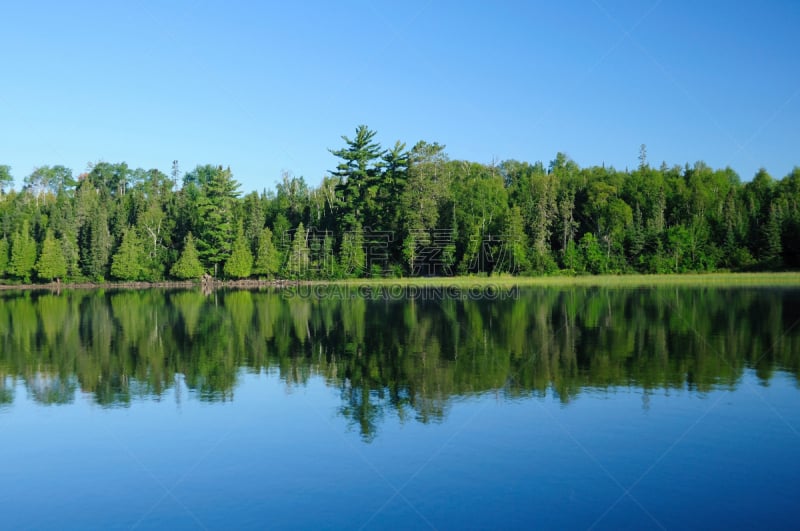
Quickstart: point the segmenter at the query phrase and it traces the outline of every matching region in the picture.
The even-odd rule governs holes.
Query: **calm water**
[[[0,300],[0,527],[5,529],[124,528],[438,528],[796,528],[800,490],[800,290],[767,288],[716,289],[675,287],[652,289],[529,289],[507,292],[354,292],[338,290],[316,293],[221,291],[210,294],[192,291],[90,292],[4,294]]]

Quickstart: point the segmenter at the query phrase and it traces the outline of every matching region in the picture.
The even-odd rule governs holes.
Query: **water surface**
[[[0,304],[0,421],[5,459],[0,487],[2,528],[103,528],[560,528],[795,527],[794,509],[800,492],[800,290],[772,288],[666,288],[639,289],[537,288],[486,292],[374,290],[284,291],[125,291],[3,294]]]

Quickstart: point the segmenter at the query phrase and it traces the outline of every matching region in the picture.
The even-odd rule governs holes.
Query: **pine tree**
[[[179,259],[173,266],[170,272],[175,277],[181,279],[193,279],[200,278],[205,272],[199,258],[198,252],[195,245],[193,236],[190,231],[186,237],[183,251]]]
[[[333,279],[338,278],[338,264],[334,252],[334,237],[330,234],[326,234],[323,240],[322,251],[319,260],[319,267],[318,267],[321,278],[328,279]]]
[[[782,251],[783,253],[781,238],[781,217],[779,211],[773,203],[770,207],[768,220],[763,229],[764,249],[762,259],[766,266],[775,268],[782,266]]]
[[[6,238],[2,238],[0,241],[0,277],[3,277],[7,271],[9,263],[9,247],[8,242]]]
[[[73,233],[63,233],[59,240],[66,265],[66,277],[71,278],[77,278],[81,276],[80,263],[80,251],[76,235]]]
[[[585,269],[585,265],[583,261],[583,256],[581,251],[573,239],[569,239],[565,248],[562,252],[562,263],[566,269],[572,272],[582,271]]]
[[[345,276],[349,276],[362,277],[366,269],[366,254],[364,248],[364,236],[363,229],[360,223],[356,222],[353,226],[352,230],[346,232],[343,237],[340,252],[340,263]]]
[[[351,224],[357,221],[364,221],[371,224],[374,220],[378,207],[374,202],[374,198],[381,187],[385,162],[383,158],[387,153],[374,138],[377,132],[371,130],[365,125],[359,125],[356,130],[356,137],[351,139],[346,136],[341,137],[348,146],[338,150],[328,150],[334,155],[342,159],[333,175],[339,177],[340,181],[336,188],[336,194],[339,201],[339,212],[342,221]]]
[[[26,283],[30,282],[32,273],[36,262],[36,241],[31,237],[27,220],[26,220],[19,232],[15,234],[12,240],[10,267],[10,272],[16,277],[21,279]]]
[[[521,210],[517,205],[511,209],[506,221],[504,235],[502,259],[504,263],[500,264],[503,270],[512,273],[517,273],[524,272],[530,269],[531,265],[527,255],[528,246],[527,236],[524,231],[524,222],[522,216]],[[549,250],[544,251],[549,254]]]
[[[228,260],[232,251],[233,229],[232,221],[235,201],[239,194],[239,183],[233,179],[230,169],[224,169],[220,166],[216,168],[202,167],[195,171],[202,170],[211,174],[208,180],[203,184],[202,193],[198,200],[197,206],[200,223],[200,233],[198,237],[198,247],[203,258],[209,263],[213,264],[215,276],[218,264]]]
[[[236,226],[235,234],[236,235],[231,254],[224,266],[224,274],[230,278],[246,278],[250,276],[252,272],[253,262],[253,257],[248,244],[245,238],[241,221]]]
[[[67,270],[66,260],[63,253],[61,242],[54,237],[51,230],[48,229],[43,243],[41,253],[35,267],[39,278],[47,280],[61,279],[66,276]]]
[[[102,280],[107,273],[111,243],[111,237],[108,226],[107,207],[101,204],[95,204],[88,215],[87,221],[81,226],[79,241],[82,268],[87,276],[95,280]]]
[[[124,233],[122,241],[117,251],[112,258],[111,275],[121,280],[137,280],[141,279],[144,269],[144,263],[146,255],[144,247],[141,240],[133,229],[129,227]]]
[[[252,273],[256,275],[262,275],[272,279],[279,270],[280,266],[280,257],[278,252],[273,243],[272,232],[269,228],[263,228],[259,234],[257,251]]]
[[[607,273],[607,264],[606,255],[601,248],[599,242],[593,233],[587,232],[581,239],[579,246],[582,256],[582,261],[589,272],[595,274]]]
[[[310,252],[307,241],[307,236],[305,228],[302,221],[296,229],[289,256],[286,266],[288,274],[292,278],[305,278],[308,273],[310,262]]]

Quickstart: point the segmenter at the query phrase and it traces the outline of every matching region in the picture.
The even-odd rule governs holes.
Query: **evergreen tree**
[[[319,262],[320,277],[327,279],[333,279],[338,278],[339,273],[338,266],[334,252],[334,237],[330,234],[326,234],[323,241],[322,250]]]
[[[9,262],[9,249],[8,240],[5,238],[0,238],[0,277],[3,277],[6,273],[8,268]]]
[[[367,220],[370,229],[376,231],[398,231],[400,222],[400,208],[385,208],[389,205],[394,205],[403,193],[408,177],[409,154],[406,150],[406,144],[398,141],[393,148],[385,152],[383,159],[384,167],[375,199],[376,206],[374,218]]]
[[[354,277],[362,277],[366,269],[366,254],[364,248],[364,235],[362,225],[358,222],[353,225],[353,229],[347,232],[343,235],[342,244],[340,250],[340,257],[339,262],[345,276]]]
[[[175,277],[181,279],[196,279],[201,277],[205,271],[200,261],[198,252],[195,245],[193,236],[190,231],[186,237],[183,251],[180,257],[173,266],[170,272]]]
[[[268,278],[274,277],[280,269],[280,256],[273,243],[272,232],[269,228],[265,227],[261,231],[258,237],[258,244],[255,262],[252,273],[256,275],[262,275]]]
[[[365,125],[361,125],[356,128],[356,136],[352,139],[342,136],[347,146],[339,150],[330,150],[333,155],[343,160],[332,174],[340,178],[340,183],[336,188],[336,192],[339,202],[341,217],[341,221],[351,225],[357,221],[362,222],[372,223],[376,217],[377,209],[374,199],[377,195],[382,183],[382,171],[386,151],[378,143],[373,140],[377,132],[371,130]]]
[[[403,262],[407,268],[409,273],[413,274],[415,269],[418,256],[417,249],[417,239],[414,233],[410,233],[403,239],[401,254],[402,252]]]
[[[633,218],[633,223],[629,225],[626,231],[626,244],[628,256],[632,265],[635,269],[640,270],[644,262],[643,251],[645,243],[645,233],[643,223],[643,219],[639,205],[637,203]]]
[[[61,245],[63,256],[65,257],[66,267],[66,278],[78,278],[81,276],[80,261],[80,251],[77,239],[76,233],[65,233],[59,240]]]
[[[576,272],[585,270],[585,265],[582,253],[579,249],[574,240],[569,239],[562,253],[562,262],[567,271]]]
[[[49,280],[60,279],[66,276],[67,272],[67,266],[61,244],[53,235],[51,230],[47,230],[39,259],[36,264],[36,269],[38,277],[42,279]]]
[[[304,278],[308,275],[310,263],[310,251],[308,246],[306,230],[302,222],[298,226],[295,232],[286,266],[287,272],[290,277],[295,279]]]
[[[762,236],[764,243],[762,257],[765,266],[773,268],[779,268],[782,264],[781,221],[779,211],[773,203],[770,208],[768,220],[762,230],[763,232]]]
[[[291,242],[290,229],[291,231],[291,225],[287,217],[283,214],[279,212],[274,219],[272,232],[273,244],[279,254],[281,263],[283,263],[285,257],[288,255]]]
[[[107,209],[100,203],[95,203],[91,209],[86,220],[81,227],[79,238],[79,244],[83,271],[90,278],[96,280],[103,280],[107,273],[111,244],[111,237],[108,226],[107,215]]]
[[[35,265],[37,256],[36,249],[36,243],[30,233],[29,228],[28,221],[25,220],[20,230],[14,236],[12,240],[10,263],[10,272],[16,277],[21,279],[26,283],[30,282],[32,273]]]
[[[607,257],[593,233],[587,231],[581,239],[580,243],[580,247],[582,255],[582,261],[589,272],[595,274],[607,273]]]
[[[218,264],[226,262],[232,252],[232,244],[234,237],[233,216],[239,185],[233,178],[230,169],[224,169],[220,166],[209,171],[210,175],[202,187],[202,192],[198,200],[197,209],[200,226],[200,233],[198,237],[198,248],[202,257],[214,267],[216,277]]]
[[[144,271],[144,265],[146,254],[143,243],[134,230],[130,227],[125,230],[122,241],[117,251],[112,258],[111,275],[121,280],[140,280]]]
[[[0,275],[17,279],[88,278],[160,279],[171,264],[175,273],[197,279],[210,265],[215,274],[238,278],[252,274],[271,277],[281,271],[296,278],[376,275],[406,269],[413,274],[438,274],[519,270],[552,271],[557,257],[566,270],[595,272],[664,272],[709,271],[721,266],[733,269],[800,267],[800,167],[777,181],[762,169],[745,185],[731,169],[714,170],[700,161],[692,166],[650,166],[642,150],[638,169],[618,171],[604,165],[581,168],[561,152],[549,165],[514,161],[488,164],[449,160],[441,144],[419,142],[408,152],[400,141],[388,152],[375,141],[376,133],[361,125],[352,139],[346,137],[343,149],[332,151],[340,165],[316,189],[287,173],[274,190],[240,198],[230,170],[206,164],[185,175],[181,190],[173,191],[180,176],[176,166],[172,180],[157,170],[130,169],[125,163],[95,163],[76,180],[68,168],[39,166],[25,179],[21,192],[12,191],[9,167],[0,165]],[[233,222],[241,219],[245,247]],[[255,257],[250,272],[245,248]],[[191,233],[196,238],[179,250]],[[366,249],[381,251],[367,257]]]
[[[253,257],[248,244],[245,238],[241,221],[236,226],[236,235],[231,254],[225,263],[224,270],[225,275],[230,278],[246,278],[250,276],[252,272],[253,262]]]
[[[523,220],[521,210],[517,205],[511,209],[506,221],[503,237],[503,247],[501,257],[502,263],[499,264],[502,271],[513,273],[521,273],[529,270],[531,265],[527,254],[529,247],[526,235],[523,228]]]

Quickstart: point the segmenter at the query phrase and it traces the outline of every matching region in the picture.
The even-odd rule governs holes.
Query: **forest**
[[[640,147],[638,168],[621,170],[603,165],[582,168],[561,152],[548,165],[511,160],[489,164],[449,159],[442,144],[419,141],[410,148],[398,141],[388,149],[375,140],[376,132],[361,124],[353,137],[342,136],[343,146],[330,150],[335,166],[316,188],[286,172],[273,190],[243,194],[229,167],[205,164],[183,173],[176,160],[168,174],[156,169],[132,169],[125,163],[96,162],[79,175],[64,166],[40,166],[22,180],[21,190],[13,190],[11,168],[0,164],[0,282],[11,284],[60,281],[75,282],[188,280],[208,275],[221,279],[340,279],[344,278],[512,274],[517,275],[657,273],[782,270],[800,267],[800,167],[778,180],[762,169],[746,183],[731,168],[713,169],[704,163],[651,167],[644,144]]]

